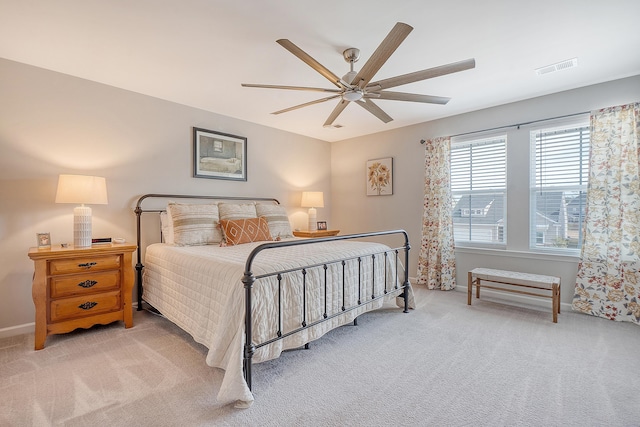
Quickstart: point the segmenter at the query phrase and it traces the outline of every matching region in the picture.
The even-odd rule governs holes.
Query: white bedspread
[[[244,315],[245,307],[244,286],[241,281],[247,256],[255,247],[264,242],[227,247],[209,246],[180,247],[157,243],[146,248],[144,276],[144,299],[209,350],[206,359],[208,365],[225,369],[225,374],[218,396],[220,402],[240,401],[248,406],[254,399],[243,377],[242,364],[244,340]],[[258,276],[265,273],[331,261],[349,256],[355,257],[385,250],[386,246],[376,243],[349,241],[334,241],[266,250],[260,253],[253,262],[253,275]],[[278,325],[278,287],[275,278],[257,280],[253,289],[253,343],[258,344],[276,336]],[[331,329],[350,322],[359,314],[382,306],[384,300],[378,300],[258,349],[252,358],[255,363],[278,357],[282,350],[297,347],[320,337]],[[358,301],[358,264],[355,260],[344,265],[349,280],[346,292],[342,292],[342,265],[331,265],[326,269],[329,286],[327,290],[328,315],[341,311],[344,297],[347,307]],[[284,274],[282,292],[284,310],[287,314],[282,315],[283,333],[299,327],[302,321],[302,273]],[[306,276],[307,324],[321,318],[324,310],[324,268],[319,267],[308,270]],[[375,295],[379,295],[384,286],[385,269],[383,256],[377,256],[375,262]],[[362,257],[360,271],[364,282],[369,283],[374,269],[371,256]],[[386,268],[388,290],[395,285],[395,257],[390,252]],[[371,298],[372,289],[370,285],[360,291],[363,302]],[[396,297],[400,291],[388,293],[388,298]],[[398,286],[403,285],[398,278]]]

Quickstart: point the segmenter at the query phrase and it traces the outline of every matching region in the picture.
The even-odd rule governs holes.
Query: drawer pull
[[[99,282],[92,280],[85,280],[85,281],[78,283],[77,287],[78,286],[85,288],[90,288],[97,284]]]
[[[95,302],[86,302],[82,304],[77,307],[84,310],[89,310],[96,306],[99,303]]]
[[[84,263],[78,264],[78,267],[83,268],[89,269],[97,264],[96,262],[87,262],[89,263]]]

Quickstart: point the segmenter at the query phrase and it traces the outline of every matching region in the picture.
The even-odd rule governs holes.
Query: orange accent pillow
[[[227,244],[230,245],[236,245],[259,241],[269,241],[273,240],[269,230],[268,224],[265,218],[262,217],[258,218],[251,218],[232,220],[220,220],[220,225]]]

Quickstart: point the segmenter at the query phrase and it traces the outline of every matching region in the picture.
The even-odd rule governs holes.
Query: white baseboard
[[[11,337],[24,334],[33,334],[35,331],[35,322],[14,326],[0,329],[0,339],[5,338]]]

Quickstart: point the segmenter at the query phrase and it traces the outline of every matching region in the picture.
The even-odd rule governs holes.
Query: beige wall
[[[277,130],[22,64],[0,59],[0,336],[13,334],[33,326],[34,312],[31,296],[32,262],[27,256],[28,248],[36,245],[36,232],[50,232],[54,244],[72,241],[72,205],[54,203],[58,173],[104,175],[107,181],[109,204],[93,206],[93,236],[124,237],[129,241],[135,241],[135,218],[132,209],[138,196],[148,193],[184,193],[275,197],[288,207],[293,226],[306,230],[306,209],[298,208],[302,189],[325,191],[325,208],[318,210],[318,219],[331,220],[330,143]],[[192,130],[193,126],[248,137],[248,182],[192,178]]]
[[[139,195],[154,192],[276,197],[287,207],[294,227],[306,229],[306,209],[299,208],[301,190],[325,191],[325,208],[318,210],[318,218],[347,233],[402,228],[410,233],[412,249],[410,275],[415,276],[419,250],[422,209],[424,148],[419,140],[563,115],[640,100],[640,76],[496,107],[435,121],[331,144],[30,66],[0,59],[0,337],[31,330],[34,316],[31,294],[32,263],[26,255],[29,247],[34,246],[36,232],[50,232],[54,244],[72,241],[72,205],[55,205],[54,200],[58,173],[94,174],[107,177],[109,205],[93,207],[94,236],[124,237],[131,242],[135,237],[135,219],[132,208]],[[194,126],[248,137],[248,183],[192,178],[192,130]],[[521,250],[527,243],[514,241],[507,251],[460,249],[456,253],[460,288],[465,284],[466,271],[476,266],[533,270],[561,276],[564,284],[562,302],[570,303],[577,259],[532,255]],[[365,164],[368,159],[394,157],[394,195],[376,197],[366,196]],[[510,189],[510,205],[523,203],[522,197],[511,197],[519,189]],[[510,227],[524,225],[519,219],[510,219]],[[529,160],[515,158],[508,161],[525,162]]]
[[[420,140],[475,131],[588,111],[609,106],[619,105],[640,100],[640,76],[633,77],[491,108],[390,131],[333,143],[331,153],[333,220],[337,227],[348,233],[389,228],[404,228],[411,237],[410,276],[415,276],[420,242],[424,179],[424,146],[420,144]],[[533,254],[528,252],[528,240],[513,238],[516,234],[508,231],[509,245],[506,251],[459,248],[456,252],[458,290],[466,289],[466,272],[470,269],[479,266],[557,275],[562,278],[562,302],[571,303],[577,268],[577,258]],[[390,196],[366,196],[365,165],[368,159],[394,157],[394,194]],[[508,226],[511,231],[523,227],[528,228],[528,188],[510,188],[508,190]],[[522,155],[523,150],[511,150],[512,144],[524,144],[527,154],[528,134],[524,130],[510,129],[508,138],[509,154],[508,160],[510,171],[528,170],[528,155]]]

